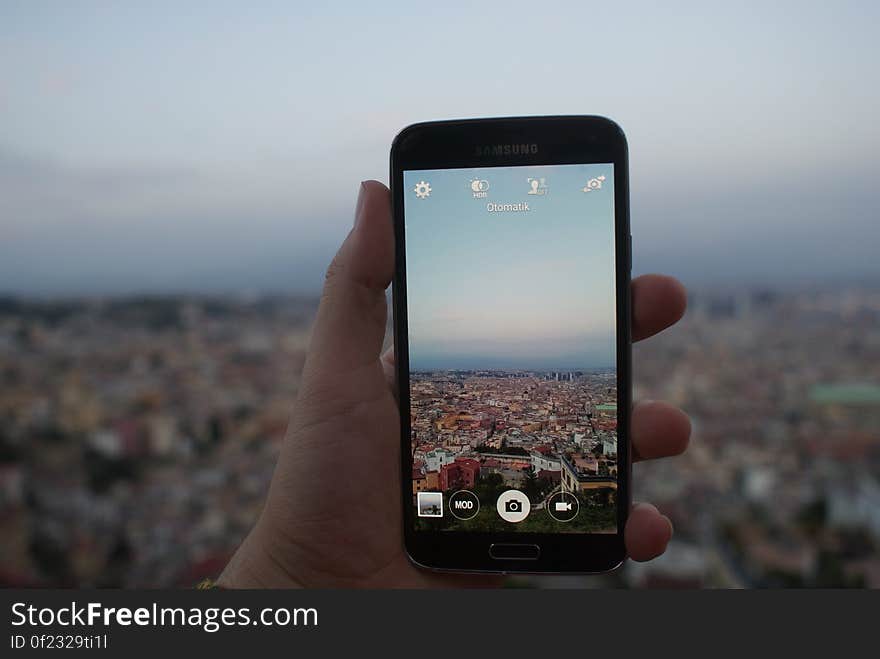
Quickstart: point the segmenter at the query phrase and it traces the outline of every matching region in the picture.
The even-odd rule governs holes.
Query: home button
[[[489,549],[489,554],[492,559],[499,560],[538,560],[540,553],[540,546],[533,544],[498,543],[500,544],[492,544]]]

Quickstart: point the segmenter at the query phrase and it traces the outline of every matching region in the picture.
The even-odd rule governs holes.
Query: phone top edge
[[[543,164],[574,163],[577,155],[586,156],[604,154],[603,162],[628,161],[628,144],[623,129],[614,120],[598,115],[550,115],[544,116],[506,117],[438,120],[413,123],[400,130],[392,141],[390,152],[391,171],[430,168],[413,166],[415,162],[437,161],[438,166],[453,168],[496,162],[537,164],[540,159]],[[489,146],[519,142],[540,145],[540,150],[514,158],[488,152]]]
[[[581,121],[594,122],[612,127],[625,138],[625,134],[619,123],[604,115],[592,114],[562,114],[558,115],[529,115],[443,119],[419,121],[406,125],[399,131],[392,142],[392,147],[399,137],[405,133],[415,129],[454,126],[474,126],[490,124],[521,123],[563,122],[567,121],[576,122]]]

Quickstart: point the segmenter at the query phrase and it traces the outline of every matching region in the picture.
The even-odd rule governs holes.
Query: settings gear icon
[[[430,196],[431,190],[430,184],[424,181],[421,181],[415,185],[414,191],[417,197],[421,199],[428,198],[426,197]]]

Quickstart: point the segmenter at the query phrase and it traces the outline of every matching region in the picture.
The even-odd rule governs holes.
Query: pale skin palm
[[[393,387],[393,354],[381,354],[386,324],[385,290],[393,274],[393,237],[387,188],[376,182],[366,182],[360,191],[355,225],[329,269],[298,396],[262,516],[221,576],[221,585],[232,587],[424,587],[498,584],[496,578],[438,575],[411,566],[402,544],[399,413]],[[633,444],[637,460],[680,453],[687,444],[690,423],[682,412],[661,402],[637,405],[633,414]],[[682,286],[669,278],[654,276],[634,281],[634,338],[644,338],[674,323],[685,310]],[[641,503],[633,509],[625,533],[630,557],[645,561],[663,552],[672,532],[671,523],[652,506]]]

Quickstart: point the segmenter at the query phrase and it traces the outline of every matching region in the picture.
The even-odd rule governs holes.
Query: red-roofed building
[[[450,464],[443,465],[440,470],[440,487],[442,491],[461,488],[468,489],[473,488],[479,476],[480,470],[480,464],[477,460],[469,458],[456,458],[454,462]]]

